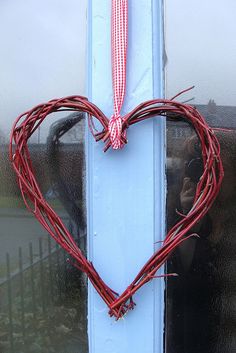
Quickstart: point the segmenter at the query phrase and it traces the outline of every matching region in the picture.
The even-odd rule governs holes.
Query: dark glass
[[[236,222],[236,105],[234,84],[236,76],[235,65],[235,46],[232,47],[233,35],[236,29],[235,22],[230,21],[236,8],[236,3],[231,0],[227,1],[227,5],[210,0],[206,2],[172,1],[166,0],[166,44],[167,58],[166,75],[167,96],[171,97],[180,90],[196,84],[196,89],[177,99],[182,102],[186,100],[197,108],[204,115],[210,126],[216,128],[215,133],[219,139],[225,174],[221,190],[214,204],[206,216],[191,231],[199,234],[200,239],[189,239],[173,253],[166,267],[167,272],[177,272],[179,277],[167,277],[165,317],[165,353],[229,353],[236,352],[236,287],[235,283],[236,269],[236,240],[235,236]],[[167,228],[172,227],[180,217],[176,210],[186,214],[191,208],[197,183],[202,172],[201,151],[195,131],[186,123],[167,120]]]
[[[219,195],[210,211],[192,230],[200,235],[200,239],[189,239],[174,252],[167,264],[167,272],[177,272],[179,276],[167,279],[166,302],[166,352],[171,353],[219,352],[230,353],[236,349],[236,334],[235,325],[236,315],[235,256],[236,202],[235,185],[236,179],[235,169],[236,153],[236,128],[229,130],[218,130],[216,133],[221,145],[221,152],[225,173],[223,184]],[[197,183],[196,179],[202,167],[200,160],[201,155],[197,137],[195,133],[187,124],[168,121],[167,130],[168,151],[167,156],[167,180],[168,184],[167,203],[167,224],[169,229],[179,218],[176,209],[185,214],[190,210],[193,200]],[[176,130],[182,132],[176,138]]]
[[[67,2],[60,2],[60,6],[55,6],[57,2],[44,0],[40,2],[20,1],[0,2],[0,21],[2,52],[0,59],[1,66],[0,143],[0,323],[0,353],[88,353],[87,322],[87,278],[72,265],[72,260],[53,240],[24,205],[8,155],[8,149],[10,129],[17,115],[43,101],[74,94],[84,95],[86,19],[86,1],[72,1],[69,6]],[[28,144],[37,180],[45,199],[59,215],[86,256],[86,179],[85,156],[85,124],[83,114],[77,113],[61,112],[49,115],[29,140]]]
[[[0,162],[0,220],[1,224],[0,233],[1,240],[0,259],[1,264],[0,281],[0,346],[3,353],[13,352],[20,353],[47,352],[70,353],[77,352],[79,346],[80,352],[87,353],[87,279],[72,264],[73,260],[55,243],[34,217],[26,210],[16,183],[15,176],[8,159],[8,144],[4,143],[1,145]],[[82,250],[86,255],[86,218],[85,185],[84,136],[84,114],[73,114],[67,117],[57,120],[51,126],[45,143],[30,143],[29,147],[37,179],[45,198],[60,216]]]

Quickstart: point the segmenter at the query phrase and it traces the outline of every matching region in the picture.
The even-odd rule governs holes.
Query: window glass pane
[[[236,349],[236,317],[235,256],[236,200],[235,188],[236,142],[236,91],[235,87],[236,75],[235,65],[236,55],[236,23],[234,19],[236,4],[234,0],[220,1],[210,1],[165,0],[166,64],[166,97],[172,97],[179,91],[195,84],[195,89],[177,99],[181,101],[187,101],[201,111],[210,125],[220,129],[215,132],[220,140],[225,176],[220,194],[210,211],[192,230],[200,235],[200,239],[189,239],[174,252],[167,265],[167,272],[177,272],[180,276],[167,279],[165,343],[167,353],[233,353]],[[201,174],[201,154],[195,132],[186,122],[167,121],[167,225],[169,229],[180,218],[175,209],[186,214],[191,207],[197,183]]]
[[[77,94],[85,95],[86,49],[86,0],[79,1],[73,0],[68,2],[60,0],[41,1],[20,0],[16,1],[1,1],[0,6],[1,69],[0,78],[0,213],[0,353],[87,353],[87,279],[70,262],[66,253],[56,245],[39,223],[26,209],[16,183],[16,179],[8,158],[8,147],[10,130],[14,120],[21,113],[44,101],[54,98]],[[82,250],[86,255],[86,225],[84,121],[84,116],[76,113],[61,112],[48,116],[41,126],[33,135],[28,143],[36,176],[44,197],[58,213]]]

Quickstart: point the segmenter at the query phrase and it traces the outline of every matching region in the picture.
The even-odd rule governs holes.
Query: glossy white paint
[[[123,150],[103,152],[103,144],[94,142],[92,137],[88,134],[87,162],[88,182],[88,255],[107,284],[120,293],[125,289],[140,268],[152,254],[155,248],[155,242],[163,237],[165,220],[165,121],[158,118],[131,127],[128,131],[128,144]],[[164,286],[162,280],[156,280],[141,289],[134,297],[137,306],[134,311],[128,313],[124,319],[117,322],[107,314],[108,310],[93,288],[89,285],[88,325],[90,353],[161,353],[163,349],[163,308]],[[123,112],[127,112],[141,102],[150,98],[163,96],[162,55],[162,0],[131,1],[129,3],[129,33],[127,79],[127,92]],[[101,108],[109,117],[112,113],[112,97],[110,47],[110,24],[111,0],[90,0],[88,14],[88,40],[89,44],[88,57],[88,90],[89,98]]]

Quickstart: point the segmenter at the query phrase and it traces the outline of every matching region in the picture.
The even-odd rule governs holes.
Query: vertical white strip
[[[123,150],[117,151],[110,150],[104,155],[102,143],[96,143],[89,136],[87,157],[88,175],[88,255],[107,284],[119,293],[125,289],[140,268],[153,253],[156,240],[163,238],[165,204],[164,199],[165,182],[164,173],[164,141],[165,125],[163,120],[156,119],[156,121],[150,120],[131,127],[128,131],[128,144]],[[124,319],[117,322],[107,314],[108,310],[93,288],[89,285],[88,324],[90,353],[162,353],[163,341],[163,284],[161,280],[157,280],[142,288],[134,297],[136,304],[135,310],[128,313]],[[143,0],[138,2],[133,0],[129,2],[129,40],[127,70],[127,92],[123,111],[126,112],[145,100],[162,95],[162,23],[161,0]],[[109,117],[112,113],[113,102],[111,70],[110,27],[111,1],[89,0],[89,27],[89,98],[101,108]]]

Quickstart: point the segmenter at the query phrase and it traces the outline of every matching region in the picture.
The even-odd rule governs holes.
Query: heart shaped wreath
[[[86,274],[99,294],[108,306],[110,316],[114,316],[119,320],[129,309],[133,309],[135,304],[132,298],[135,292],[146,283],[154,278],[157,271],[165,262],[176,247],[189,238],[197,235],[188,233],[194,225],[207,213],[219,192],[224,173],[220,153],[220,147],[216,136],[203,117],[194,107],[171,100],[163,99],[155,99],[142,103],[122,118],[121,132],[122,144],[127,143],[126,132],[128,127],[143,120],[158,116],[170,116],[175,119],[185,119],[194,127],[201,144],[203,164],[203,173],[198,182],[192,208],[186,215],[182,215],[181,220],[170,229],[160,249],[155,252],[141,269],[132,282],[121,295],[112,290],[102,279],[90,261],[86,259],[60,218],[45,200],[34,175],[32,163],[27,142],[30,137],[49,114],[62,111],[74,111],[87,113],[88,119],[91,127],[91,119],[95,118],[102,126],[102,131],[93,133],[97,141],[102,140],[106,142],[105,149],[106,151],[112,144],[109,120],[98,107],[81,96],[72,96],[64,98],[51,100],[47,103],[41,104],[21,115],[17,119],[13,127],[10,140],[10,158],[17,176],[18,182],[25,204],[51,236],[60,244],[75,261],[74,265]]]
[[[120,115],[125,93],[126,77],[127,23],[127,0],[112,0],[112,69],[114,100],[114,113],[111,119],[107,118],[99,108],[82,96],[74,96],[58,99],[54,99],[46,103],[40,104],[17,118],[12,129],[9,148],[10,158],[17,176],[18,182],[25,204],[51,236],[61,245],[74,260],[74,265],[86,274],[97,291],[109,308],[109,314],[117,319],[121,318],[129,309],[133,309],[135,304],[132,298],[135,292],[146,283],[155,278],[157,270],[162,266],[177,246],[190,237],[198,235],[189,233],[192,227],[207,213],[219,192],[223,177],[223,168],[220,156],[220,147],[216,136],[203,117],[194,107],[173,101],[178,95],[171,99],[156,99],[147,101],[139,105],[129,113],[122,117]],[[112,290],[102,279],[90,261],[86,259],[60,218],[45,200],[35,177],[27,141],[49,114],[62,111],[73,111],[87,113],[89,127],[96,141],[103,140],[105,144],[105,151],[111,147],[115,149],[122,148],[127,142],[126,134],[128,127],[143,120],[159,116],[169,117],[188,121],[194,128],[199,138],[202,150],[203,172],[197,185],[196,192],[192,208],[186,215],[182,215],[181,220],[174,225],[168,233],[160,249],[155,252],[141,269],[132,282],[121,295]],[[102,128],[100,132],[96,132],[93,128],[93,118],[101,124]]]

